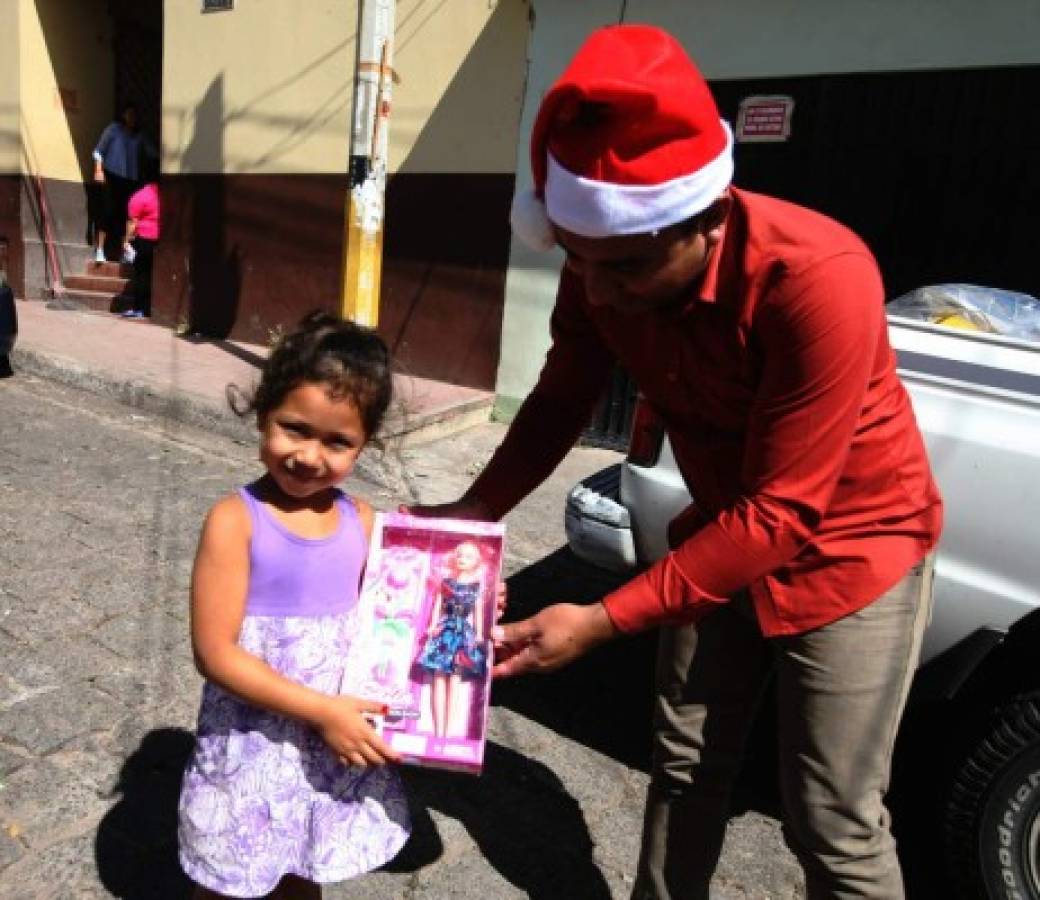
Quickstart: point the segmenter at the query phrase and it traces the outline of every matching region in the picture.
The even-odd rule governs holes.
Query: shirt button
[[[673,370],[667,373],[666,377],[668,381],[673,383],[678,380],[678,373]]]

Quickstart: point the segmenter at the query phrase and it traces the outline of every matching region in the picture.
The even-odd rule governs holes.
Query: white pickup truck
[[[934,609],[903,730],[915,734],[914,758],[929,760],[927,776],[937,783],[930,788],[944,822],[932,812],[930,828],[944,828],[945,861],[930,860],[965,900],[1040,900],[1040,344],[890,316],[890,335],[945,501],[945,529],[937,558]],[[626,462],[591,477],[570,492],[565,521],[570,545],[579,558],[620,571],[650,562],[664,553],[666,523],[691,501],[662,432],[637,410],[632,449]],[[914,728],[915,717],[928,726]]]

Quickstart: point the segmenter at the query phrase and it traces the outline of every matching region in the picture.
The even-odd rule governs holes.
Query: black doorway
[[[1040,195],[1040,119],[1031,113],[1040,87],[1040,66],[815,76],[713,82],[722,117],[735,123],[739,101],[752,95],[788,95],[795,100],[790,139],[782,143],[737,143],[735,185],[788,199],[833,216],[863,237],[878,257],[890,298],[922,285],[946,282],[967,282],[1040,295],[1040,268],[1035,265],[1035,240],[1040,220],[1035,198]]]

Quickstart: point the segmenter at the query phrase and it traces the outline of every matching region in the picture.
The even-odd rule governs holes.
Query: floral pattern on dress
[[[343,880],[381,866],[397,853],[409,835],[408,805],[398,775],[388,766],[363,769],[344,766],[316,733],[306,725],[241,701],[209,682],[204,687],[198,724],[196,747],[185,772],[179,810],[180,861],[187,875],[204,887],[232,897],[258,897],[271,892],[286,873],[320,883]],[[245,616],[238,644],[290,679],[327,694],[339,694],[348,647],[358,628],[354,614],[313,617]]]

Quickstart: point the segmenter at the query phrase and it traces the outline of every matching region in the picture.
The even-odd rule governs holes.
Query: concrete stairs
[[[67,276],[64,280],[64,291],[60,301],[67,308],[76,308],[107,312],[116,312],[122,309],[121,300],[127,291],[132,273],[132,267],[118,262],[109,262],[99,263],[91,261],[86,263],[84,273]]]

